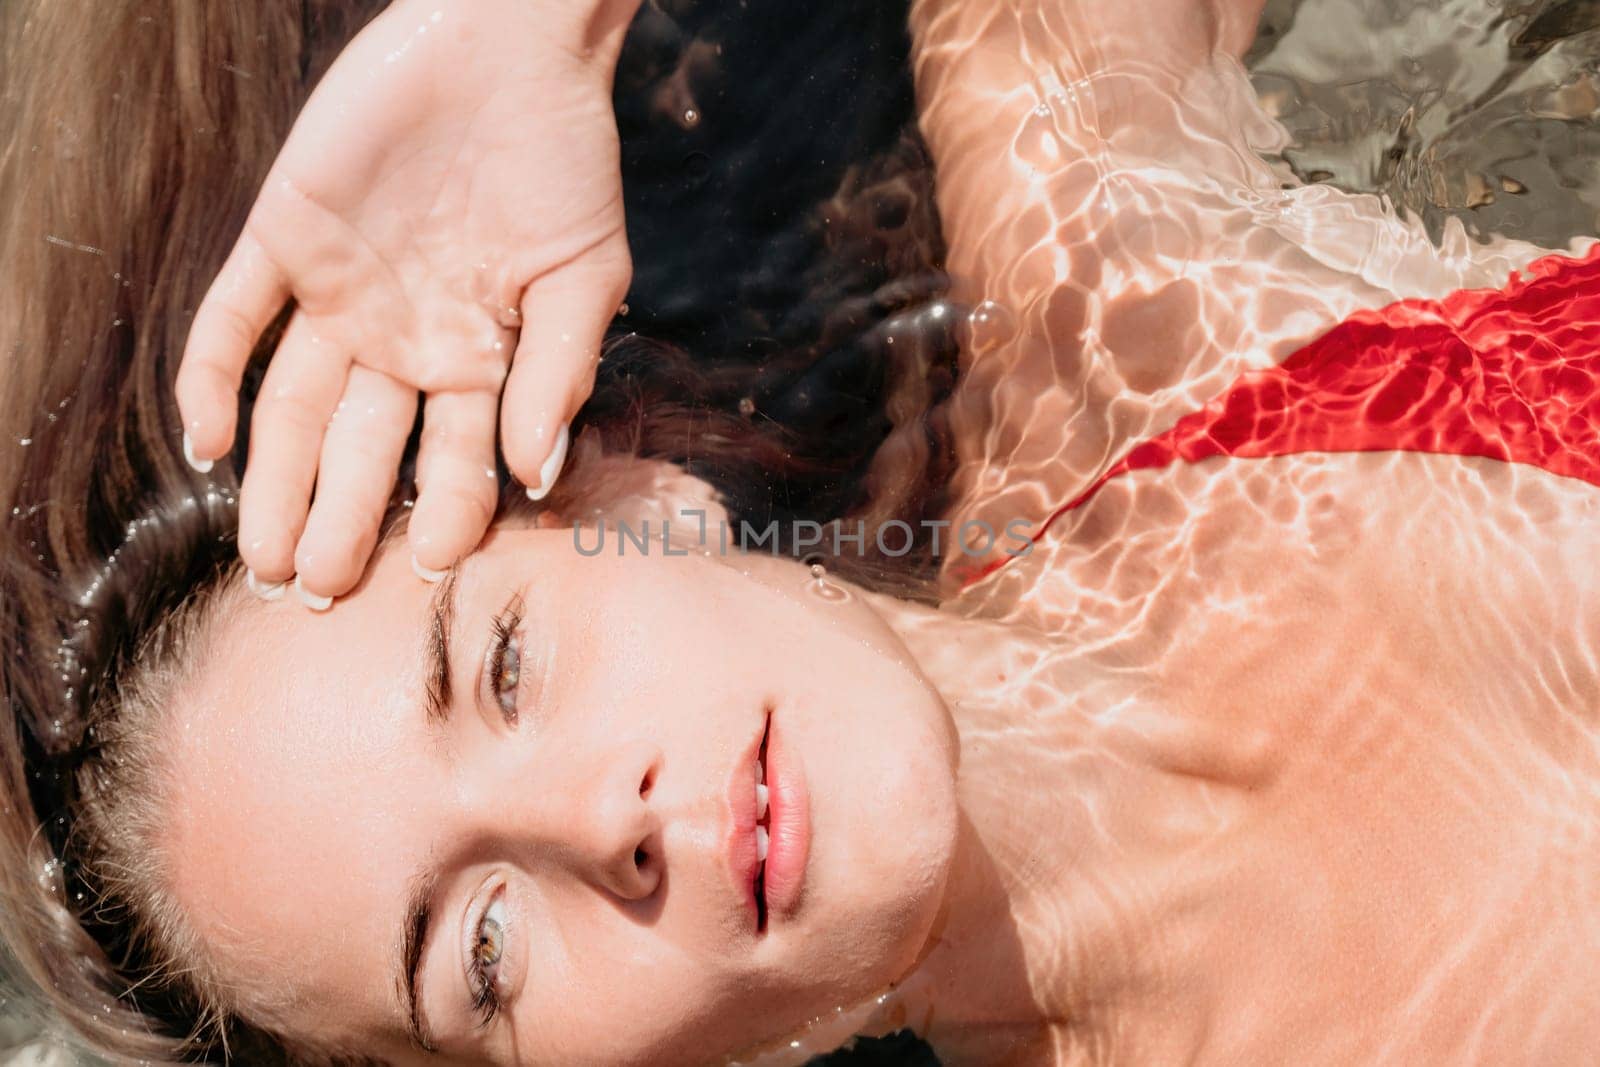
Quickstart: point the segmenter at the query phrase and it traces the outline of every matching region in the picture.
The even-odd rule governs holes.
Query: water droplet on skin
[[[835,603],[841,603],[851,599],[849,592],[841,586],[827,580],[827,573],[825,565],[819,562],[810,564],[809,569],[811,580],[806,583],[807,591],[820,599]]]
[[[699,124],[701,116],[697,109],[689,108],[683,112],[683,120],[685,127],[692,128]]]
[[[30,437],[19,438],[19,445],[23,447],[30,447],[34,440]]]
[[[626,303],[621,304],[617,313],[620,316],[627,316],[630,311],[629,305]]]

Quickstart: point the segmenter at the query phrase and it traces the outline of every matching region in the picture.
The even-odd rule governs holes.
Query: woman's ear
[[[668,461],[605,452],[598,432],[587,427],[572,445],[564,472],[548,507],[539,514],[537,524],[542,528],[566,528],[581,523],[590,524],[602,518],[613,524],[624,523],[637,530],[659,531],[671,527],[693,537],[727,520],[727,512],[715,487]]]

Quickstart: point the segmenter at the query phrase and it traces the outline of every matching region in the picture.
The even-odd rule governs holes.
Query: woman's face
[[[284,1014],[292,1032],[398,1061],[432,1062],[414,1038],[457,1060],[565,1064],[698,1063],[795,1030],[820,1013],[874,993],[911,967],[937,912],[955,840],[954,734],[946,708],[862,597],[841,604],[808,594],[800,566],[759,556],[671,557],[608,540],[601,556],[581,557],[570,530],[500,530],[444,584],[422,584],[401,552],[385,553],[359,591],[320,616],[293,602],[251,603],[219,624],[213,652],[175,706],[170,774],[171,880],[181,908],[243,1000]],[[757,894],[758,757],[765,752],[771,847]]]

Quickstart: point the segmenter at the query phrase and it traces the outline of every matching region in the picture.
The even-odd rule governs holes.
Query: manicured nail
[[[196,457],[193,448],[193,444],[190,434],[185,430],[182,442],[184,458],[191,468],[202,474],[208,473],[213,469],[214,461],[209,459],[200,459]]]
[[[275,601],[282,598],[286,589],[286,581],[267,583],[261,582],[252,570],[247,569],[247,586],[254,595],[265,601]]]
[[[303,586],[301,576],[297,574],[294,580],[294,586],[296,594],[303,604],[314,611],[321,612],[326,611],[332,606],[333,596],[319,596],[308,591]]]
[[[436,570],[423,566],[413,553],[412,558],[412,569],[419,578],[428,583],[437,583],[447,576],[449,570]]]
[[[540,501],[549,493],[561,471],[567,455],[569,444],[569,432],[567,424],[563,424],[559,430],[554,448],[542,466],[538,486],[527,486],[526,493],[531,501]]]

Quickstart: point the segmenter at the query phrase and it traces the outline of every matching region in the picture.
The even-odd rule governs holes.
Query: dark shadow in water
[[[931,410],[954,382],[956,348],[948,319],[921,313],[942,299],[947,288],[930,165],[917,133],[904,0],[863,4],[792,4],[777,0],[647,3],[631,28],[618,72],[616,97],[634,283],[612,336],[633,334],[683,350],[695,370],[672,396],[771,433],[790,458],[777,477],[707,469],[693,456],[666,455],[716,484],[739,519],[826,522],[862,505],[866,467],[892,433],[923,435],[927,423],[891,425],[887,400],[894,394],[896,411]],[[936,461],[889,479],[912,510],[934,497],[942,470]],[[672,368],[649,357],[603,362],[600,373],[651,376],[658,391]]]

